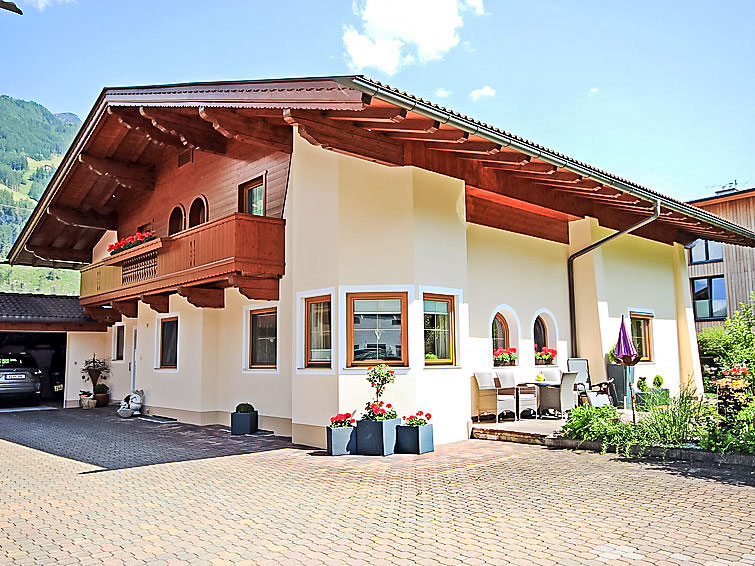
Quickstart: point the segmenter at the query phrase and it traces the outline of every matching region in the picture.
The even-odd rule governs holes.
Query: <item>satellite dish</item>
[[[0,9],[4,9],[18,14],[23,16],[23,13],[21,9],[17,7],[15,3],[10,1],[0,0]]]

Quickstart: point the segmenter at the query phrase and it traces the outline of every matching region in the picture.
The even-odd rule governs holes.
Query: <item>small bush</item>
[[[647,384],[647,381],[645,377],[639,377],[637,381],[637,389],[641,392],[647,392],[649,388]]]
[[[653,387],[656,388],[661,388],[663,384],[664,381],[661,375],[656,375],[653,380]]]
[[[235,412],[240,413],[251,413],[255,411],[254,406],[248,403],[241,403],[236,406],[236,408]]]
[[[105,394],[109,393],[109,387],[106,385],[102,383],[97,383],[99,384],[95,385],[93,390],[94,394]]]

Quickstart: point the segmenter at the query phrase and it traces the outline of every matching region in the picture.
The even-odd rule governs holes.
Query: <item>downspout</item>
[[[576,358],[578,354],[576,315],[574,276],[574,261],[578,258],[592,251],[614,239],[621,236],[632,232],[656,220],[660,216],[661,208],[661,204],[659,200],[655,200],[655,210],[652,216],[646,218],[620,231],[614,233],[570,255],[567,262],[569,301],[570,331],[571,345],[571,357]]]

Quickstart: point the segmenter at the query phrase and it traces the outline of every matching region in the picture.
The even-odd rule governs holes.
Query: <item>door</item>
[[[130,364],[131,383],[131,387],[130,391],[133,392],[136,388],[136,363],[137,341],[137,328],[134,328],[132,338],[132,352]]]

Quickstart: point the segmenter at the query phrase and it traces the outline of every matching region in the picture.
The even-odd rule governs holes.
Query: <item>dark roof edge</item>
[[[422,114],[440,122],[507,147],[512,147],[524,153],[615,188],[644,200],[659,201],[666,208],[697,219],[727,231],[732,232],[748,239],[755,245],[755,233],[745,228],[704,210],[677,200],[627,180],[620,178],[527,140],[446,110],[440,107],[371,80],[363,76],[336,79],[369,95],[414,112]]]
[[[745,189],[738,191],[711,195],[713,196],[704,197],[687,201],[688,204],[696,205],[701,203],[703,204],[714,201],[721,201],[736,200],[740,198],[745,198],[751,196],[755,196],[755,188]]]

